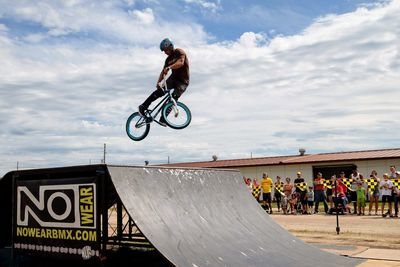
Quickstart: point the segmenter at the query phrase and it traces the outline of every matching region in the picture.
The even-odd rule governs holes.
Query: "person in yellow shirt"
[[[272,178],[268,177],[267,173],[263,173],[263,176],[261,184],[262,189],[263,193],[263,205],[267,211],[267,213],[269,209],[269,213],[272,214],[272,203],[271,205],[272,200],[271,195],[273,184]]]

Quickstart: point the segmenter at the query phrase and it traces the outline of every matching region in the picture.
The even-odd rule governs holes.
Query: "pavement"
[[[360,246],[345,245],[327,244],[312,244],[315,246],[325,251],[336,254],[349,257],[365,259],[366,261],[357,266],[359,267],[396,267],[400,267],[400,250],[387,249],[371,248]]]

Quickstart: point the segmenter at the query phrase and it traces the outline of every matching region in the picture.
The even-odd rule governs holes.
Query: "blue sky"
[[[191,20],[195,21],[204,26],[205,30],[215,37],[216,41],[230,40],[234,40],[240,37],[243,32],[262,32],[272,37],[278,34],[287,35],[291,35],[300,32],[309,25],[318,17],[330,14],[341,14],[353,11],[361,5],[367,5],[378,1],[341,1],[291,0],[284,1],[278,0],[271,0],[267,1],[263,0],[253,1],[232,0],[230,1],[209,1],[215,4],[215,8],[210,8],[207,10],[191,7],[186,9],[186,14]],[[207,1],[192,1],[203,3]],[[173,2],[177,5],[181,5],[181,3]]]
[[[66,0],[60,1],[0,1],[0,120],[3,126],[0,130],[0,174],[15,168],[18,161],[20,168],[30,168],[95,163],[100,162],[104,142],[108,146],[107,162],[117,164],[165,163],[169,158],[171,162],[210,160],[213,154],[222,159],[296,154],[301,146],[311,153],[399,147],[398,134],[400,127],[395,120],[400,114],[398,85],[400,81],[400,1],[252,1],[192,0],[170,1],[145,0],[91,1]],[[189,127],[180,131],[153,126],[148,137],[143,142],[134,142],[128,139],[124,131],[125,120],[152,91],[165,56],[158,48],[159,41],[167,36],[172,38],[177,46],[186,50],[191,64],[191,84],[181,100],[192,109],[193,121]]]

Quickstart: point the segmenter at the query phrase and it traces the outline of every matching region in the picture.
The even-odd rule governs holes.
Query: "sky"
[[[400,0],[386,1],[252,0],[142,0],[86,1],[70,0],[48,1],[0,1],[0,171],[0,175],[17,168],[21,169],[90,164],[100,163],[103,157],[103,148],[106,143],[106,162],[112,164],[134,165],[157,164],[211,160],[214,154],[219,159],[230,159],[298,154],[298,148],[305,148],[307,153],[316,153],[391,148],[399,148],[400,118]],[[125,132],[125,121],[153,90],[166,56],[158,48],[161,39],[170,37],[176,46],[185,50],[190,61],[191,83],[181,99],[192,111],[192,122],[185,130],[175,130],[152,124],[148,138],[139,142],[130,141]]]

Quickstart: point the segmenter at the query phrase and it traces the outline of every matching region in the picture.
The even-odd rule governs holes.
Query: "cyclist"
[[[184,50],[179,48],[174,48],[173,42],[168,38],[166,38],[161,41],[160,46],[160,50],[164,52],[168,56],[165,61],[163,68],[159,76],[157,83],[157,89],[140,105],[138,109],[141,116],[145,116],[145,112],[153,101],[154,101],[166,93],[160,88],[158,84],[168,72],[170,70],[172,70],[172,74],[166,81],[168,89],[174,89],[172,96],[176,100],[184,93],[189,84],[190,75],[189,72],[189,63],[188,58]],[[164,126],[167,126],[163,117],[160,119],[160,123]]]

